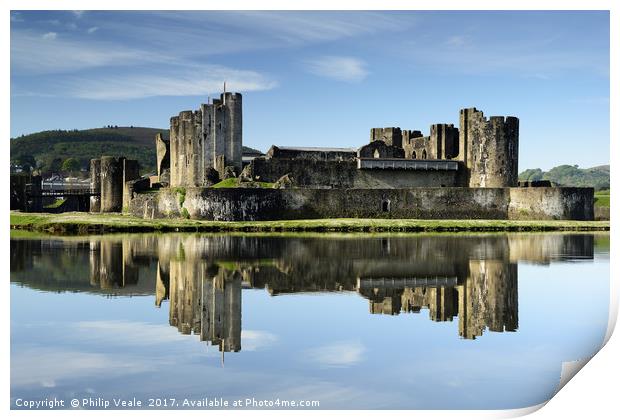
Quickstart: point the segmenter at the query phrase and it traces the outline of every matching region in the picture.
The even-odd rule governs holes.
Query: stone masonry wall
[[[186,212],[193,219],[230,221],[239,220],[266,220],[324,218],[403,218],[436,219],[562,219],[589,220],[593,218],[592,205],[593,199],[592,190],[585,188],[543,188],[532,190],[521,188],[439,188],[383,189],[249,189],[235,188],[227,189],[187,188],[184,194],[174,189],[162,189],[158,193],[138,194],[130,205],[129,211],[136,216],[149,218],[178,217]]]
[[[103,156],[101,159],[101,168],[100,177],[101,183],[100,212],[120,212],[122,209],[123,187],[123,164],[124,158],[120,157]]]
[[[594,220],[594,190],[590,188],[562,187],[563,188],[551,187],[538,187],[534,188],[510,188],[510,204],[508,210],[508,215],[510,219],[546,219],[569,220]]]
[[[90,159],[90,168],[91,188],[95,194],[100,194],[101,190],[101,159]],[[100,212],[101,208],[101,200],[100,195],[94,195],[90,197],[90,203],[89,212]]]
[[[466,170],[465,176],[469,181],[469,187],[516,187],[518,182],[518,152],[519,120],[515,117],[509,117],[493,116],[488,119],[484,117],[483,113],[473,108],[460,110],[459,151],[458,159],[464,162]]]
[[[457,171],[446,171],[380,170],[358,170],[356,161],[342,161],[344,162],[309,160],[299,161],[284,159],[273,159],[256,158],[246,168],[247,173],[251,175],[252,179],[263,182],[276,182],[282,175],[289,174],[295,186],[314,188],[394,188],[456,186],[457,180]]]

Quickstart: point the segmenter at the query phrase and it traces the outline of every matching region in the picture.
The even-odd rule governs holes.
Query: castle
[[[518,143],[519,121],[514,117],[497,117],[485,118],[482,112],[471,108],[460,110],[460,128],[455,128],[453,124],[431,124],[429,137],[416,130],[402,130],[398,127],[370,129],[370,142],[358,149],[334,148],[308,148],[273,146],[265,157],[250,159],[242,175],[246,181],[274,182],[288,173],[297,186],[309,188],[460,187],[516,187],[518,175]],[[158,177],[155,181],[171,187],[206,187],[232,175],[239,176],[243,167],[242,144],[242,94],[225,92],[211,104],[202,104],[198,111],[184,111],[170,119],[170,139],[168,143],[160,136],[156,138]],[[391,185],[386,185],[386,178],[394,179]],[[388,176],[381,173],[389,170]]]
[[[518,185],[519,121],[516,117],[486,116],[475,108],[462,109],[459,114],[459,127],[445,123],[431,125],[428,137],[418,130],[403,130],[399,127],[371,128],[368,143],[356,149],[272,146],[265,155],[244,154],[242,147],[242,94],[223,92],[220,97],[194,111],[184,111],[170,119],[170,140],[159,135],[155,138],[157,153],[157,175],[147,178],[122,180],[122,203],[106,207],[122,208],[135,215],[148,218],[185,216],[192,218],[216,220],[262,220],[345,217],[385,218],[546,219],[593,220],[593,189],[553,187],[547,181]],[[233,188],[211,188],[215,183],[234,177]],[[102,183],[101,202],[107,201]]]

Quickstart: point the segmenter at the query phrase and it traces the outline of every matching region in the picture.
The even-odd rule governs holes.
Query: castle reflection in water
[[[494,332],[515,331],[518,327],[518,262],[548,264],[557,260],[593,259],[594,236],[586,234],[523,235],[347,237],[212,236],[206,235],[143,235],[63,240],[59,239],[11,240],[11,279],[26,286],[46,290],[66,290],[102,293],[110,296],[155,294],[155,305],[159,307],[164,300],[169,300],[169,322],[183,334],[198,334],[201,340],[217,346],[221,352],[241,351],[242,289],[265,289],[273,296],[296,293],[325,292],[355,292],[367,299],[371,314],[397,315],[403,313],[417,313],[428,308],[430,319],[437,322],[458,320],[458,335],[466,339],[475,339],[487,329]]]

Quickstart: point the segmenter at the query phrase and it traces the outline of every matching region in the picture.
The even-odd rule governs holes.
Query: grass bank
[[[237,222],[225,222],[178,219],[143,219],[118,213],[104,214],[94,214],[73,212],[56,214],[11,212],[10,217],[11,229],[18,229],[59,234],[94,234],[120,232],[468,232],[503,232],[570,231],[609,231],[609,221],[553,221],[479,220],[427,220],[405,219],[325,219]]]
[[[610,190],[602,190],[594,193],[594,201],[595,207],[600,207],[609,208],[610,206]]]

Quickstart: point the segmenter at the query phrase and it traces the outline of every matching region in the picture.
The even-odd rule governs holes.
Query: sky
[[[590,167],[609,163],[610,128],[609,15],[608,11],[398,11],[349,12],[81,11],[11,11],[11,137],[49,129],[84,129],[109,125],[168,128],[170,116],[195,108],[221,92],[225,80],[228,90],[243,93],[243,144],[266,151],[272,144],[290,146],[359,147],[369,141],[370,128],[396,126],[428,134],[431,123],[458,123],[459,109],[474,106],[490,115],[511,115],[520,118],[519,169],[536,168],[547,170],[562,163]]]

